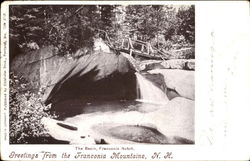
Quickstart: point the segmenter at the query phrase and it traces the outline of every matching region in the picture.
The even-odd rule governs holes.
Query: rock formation
[[[44,96],[44,100],[45,104],[61,102],[62,101],[73,98],[82,98],[89,101],[90,100],[102,99],[106,100],[111,99],[131,99],[136,97],[135,92],[135,74],[134,76],[135,69],[127,59],[123,55],[119,54],[111,53],[107,53],[100,51],[94,53],[83,56],[69,65],[69,66],[62,65],[62,66],[55,76],[53,76],[52,86],[47,88]]]

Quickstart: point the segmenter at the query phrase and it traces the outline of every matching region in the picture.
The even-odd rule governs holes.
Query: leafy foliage
[[[106,31],[115,44],[119,44],[122,37],[133,37],[142,40],[152,42],[155,47],[160,48],[168,48],[174,44],[179,43],[175,38],[184,38],[184,42],[187,44],[193,44],[195,31],[194,28],[194,6],[148,5],[130,5],[126,6],[114,5],[35,5],[23,5],[17,6],[15,5],[10,7],[10,39],[18,43],[19,47],[29,49],[37,49],[49,45],[57,46],[60,54],[70,54],[74,53],[80,48],[92,45],[94,36],[101,36],[99,31],[102,30]]]
[[[23,78],[19,78],[12,73],[10,73],[10,98],[9,96],[10,102],[10,116],[10,128],[9,132],[10,136],[10,143],[18,144],[21,143],[29,143],[31,139],[35,138],[44,137],[49,137],[46,130],[41,123],[41,119],[44,117],[55,118],[57,115],[49,113],[50,106],[44,106],[41,102],[41,95],[42,95],[41,91],[37,94],[32,93],[30,89],[29,90],[29,85]]]
[[[193,44],[195,41],[195,13],[194,15],[195,10],[193,4],[190,8],[186,9],[180,9],[177,15],[177,16],[180,20],[180,24],[177,32],[178,32],[179,35],[183,35],[188,42]]]
[[[194,27],[194,6],[183,6],[185,7],[169,6],[150,5],[144,6],[134,6],[128,6],[126,12],[126,17],[125,21],[130,31],[130,37],[133,36],[144,41],[150,41],[154,47],[161,48],[170,49],[172,45],[177,44],[194,44],[194,36],[195,32]]]

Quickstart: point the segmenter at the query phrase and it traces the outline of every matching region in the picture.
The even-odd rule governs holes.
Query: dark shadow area
[[[54,77],[52,85],[48,88],[44,98],[45,105],[52,104],[52,110],[57,112],[59,116],[68,117],[76,115],[82,113],[83,107],[96,102],[112,101],[129,100],[136,100],[136,77],[134,68],[131,64],[128,59],[121,55],[118,55],[113,52],[109,53],[102,52],[83,56],[78,60],[71,65],[60,68],[66,71],[60,70]]]
[[[115,104],[118,100],[120,104],[127,104],[124,102],[136,99],[136,79],[134,73],[129,73],[123,74],[115,73],[108,77],[95,82],[90,79],[98,73],[94,70],[86,75],[79,77],[75,77],[66,81],[58,92],[60,95],[55,96],[61,100],[63,100],[52,104],[52,109],[58,113],[61,118],[68,117],[80,114],[84,111],[84,107],[93,104],[98,104],[98,102],[105,103],[105,102],[114,101]],[[102,111],[102,109],[99,110]]]

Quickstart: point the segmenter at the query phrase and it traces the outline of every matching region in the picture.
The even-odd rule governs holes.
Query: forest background
[[[27,50],[38,49],[48,45],[52,45],[58,48],[59,53],[63,55],[68,54],[73,54],[80,48],[93,45],[93,37],[97,35],[97,31],[102,30],[107,32],[114,45],[119,46],[123,38],[128,37],[139,40],[150,42],[152,46],[164,51],[181,48],[185,46],[194,46],[195,40],[195,9],[193,5],[178,6],[170,5],[129,5],[125,6],[117,5],[86,5],[82,6],[76,5],[40,5],[36,6],[32,5],[28,5],[10,6],[10,44],[17,44],[20,49]],[[10,52],[12,59],[18,52]]]

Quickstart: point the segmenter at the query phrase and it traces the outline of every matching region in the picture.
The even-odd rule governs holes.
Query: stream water
[[[72,117],[68,117],[64,119],[65,123],[69,123],[73,125],[79,129],[78,133],[71,136],[71,143],[81,143],[86,144],[91,143],[94,141],[89,142],[81,138],[86,138],[86,136],[92,136],[91,131],[93,131],[93,126],[95,131],[100,134],[101,137],[105,136],[105,139],[109,138],[110,143],[128,143],[125,141],[129,141],[143,143],[156,143],[162,144],[169,143],[169,140],[161,133],[154,127],[156,126],[152,124],[148,126],[145,117],[150,116],[150,114],[163,108],[167,108],[167,104],[169,100],[165,93],[151,82],[138,73],[136,73],[137,81],[137,92],[138,92],[136,100],[127,100],[105,101],[98,102],[100,101],[91,102],[87,103],[81,107],[81,114],[76,115]],[[60,133],[65,133],[71,129],[65,130],[64,128],[62,132],[59,132],[61,127],[57,129],[52,128],[52,130],[61,138],[62,137]],[[151,118],[152,123],[156,118]],[[72,134],[70,133],[68,134],[67,138]],[[77,136],[79,132],[80,136],[78,138]],[[117,140],[121,140],[117,142]]]
[[[137,84],[137,98],[134,100],[123,100],[103,101],[99,101],[89,102],[84,105],[82,105],[80,113],[85,114],[97,112],[109,112],[126,111],[130,111],[149,112],[154,111],[157,109],[164,107],[169,101],[168,97],[167,96],[161,89],[156,86],[151,82],[140,74],[136,72]]]
[[[136,74],[137,82],[137,101],[144,102],[146,102],[156,104],[166,104],[170,101],[169,100],[167,96],[161,89],[156,86],[150,81],[148,80],[140,74],[138,73],[134,73]]]

